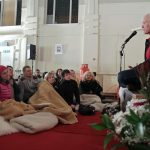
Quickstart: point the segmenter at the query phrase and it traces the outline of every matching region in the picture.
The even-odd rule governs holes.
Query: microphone
[[[131,38],[137,34],[137,31],[133,31],[131,35],[126,39],[124,43],[126,44]]]

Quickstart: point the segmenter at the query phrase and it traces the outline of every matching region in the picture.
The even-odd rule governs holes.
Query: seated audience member
[[[13,67],[11,66],[7,66],[9,78],[9,81],[11,85],[13,94],[14,95],[14,99],[17,101],[19,101],[19,95],[20,91],[19,87],[16,82],[14,78],[13,77]]]
[[[23,69],[23,77],[18,81],[18,85],[20,88],[20,94],[19,96],[20,100],[23,100],[23,102],[27,103],[29,98],[37,91],[37,86],[39,82],[40,82],[42,81],[37,78],[33,78],[32,71],[30,66],[24,66]]]
[[[49,71],[54,74],[54,78],[56,74],[54,70],[51,70],[53,71]]]
[[[3,101],[7,99],[12,99],[13,97],[13,92],[11,86],[11,84],[9,82],[9,78],[8,71],[7,67],[0,65],[0,101]]]
[[[80,82],[76,75],[75,71],[71,69],[70,71],[71,79],[76,81],[78,84],[78,86]]]
[[[42,78],[41,73],[39,69],[36,69],[36,74],[35,75],[37,78],[42,80]]]
[[[53,72],[48,72],[50,73],[45,74],[44,80],[48,81],[54,88],[57,92],[58,91],[58,87],[57,87],[55,79],[54,74]]]
[[[23,74],[20,74],[17,79],[17,83],[18,81],[19,80],[23,77]]]
[[[93,72],[94,77],[96,78],[97,73],[95,72]]]
[[[145,47],[145,60],[144,62],[140,64],[135,67],[130,67],[131,69],[126,70],[119,72],[118,77],[119,86],[120,86],[119,92],[120,102],[120,106],[123,111],[125,111],[125,108],[128,100],[131,100],[133,96],[133,94],[128,87],[134,87],[134,91],[142,89],[141,88],[141,84],[139,79],[139,75],[143,73],[146,74],[150,71],[150,38],[146,40]],[[150,34],[150,14],[146,14],[144,17],[142,25],[143,32],[146,34]],[[143,71],[139,71],[141,67],[141,70],[144,66],[144,70]]]
[[[70,71],[66,69],[67,70],[63,70],[62,73],[62,79],[59,86],[59,92],[60,94],[64,99],[72,108],[74,111],[75,107],[77,107],[80,103],[80,99],[78,86],[76,81],[71,79]]]
[[[51,84],[53,79],[51,80],[47,78],[47,80],[45,80],[40,83],[39,84],[38,89],[32,97],[30,97],[29,102],[33,106],[43,112],[50,112],[57,116],[60,122],[64,124],[73,124],[77,122],[78,122],[75,114],[72,110],[71,108],[61,96],[56,91]]]
[[[45,75],[49,72],[43,72],[42,77],[44,80]]]
[[[98,82],[99,81],[96,81],[93,73],[89,71],[86,71],[83,76],[82,82],[81,80],[80,83],[79,88],[80,94],[95,94],[99,96],[101,99],[102,97],[101,93],[103,89]]]
[[[57,86],[59,86],[60,83],[62,78],[62,69],[60,67],[58,70],[57,68],[56,74],[56,78],[55,78]]]

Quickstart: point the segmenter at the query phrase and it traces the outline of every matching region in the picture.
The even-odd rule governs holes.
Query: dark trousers
[[[140,81],[138,77],[138,75],[134,67],[133,69],[125,70],[118,73],[118,78],[119,86],[122,87],[126,88],[128,86],[129,89],[133,91],[136,91],[141,89],[141,86]]]

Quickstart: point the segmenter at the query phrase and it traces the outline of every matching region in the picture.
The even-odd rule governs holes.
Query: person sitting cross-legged
[[[80,103],[80,99],[78,85],[76,81],[71,79],[70,71],[67,69],[66,69],[62,71],[62,79],[59,86],[59,92],[60,94],[64,99],[72,108],[74,110],[78,107]]]
[[[55,78],[54,74],[51,70],[51,72],[45,74],[44,80],[46,80],[52,85],[54,89],[58,92],[58,88]]]
[[[79,91],[80,89],[80,94],[94,94],[100,97],[101,99],[102,97],[101,93],[103,89],[99,83],[97,82],[99,81],[96,81],[93,73],[89,71],[86,71],[83,76],[83,78],[81,82],[80,80]]]

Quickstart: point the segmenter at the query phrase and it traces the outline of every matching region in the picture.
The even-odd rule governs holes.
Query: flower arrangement
[[[131,149],[134,150],[149,150],[150,148],[150,109],[148,101],[144,99],[138,100],[138,103],[136,99],[133,99],[129,102],[128,102],[125,113],[121,111],[110,117],[106,114],[105,113],[102,117],[102,123],[100,124],[93,124],[92,127],[98,130],[102,130],[106,129],[109,131],[104,140],[104,149],[106,149],[108,144],[111,140],[113,137],[117,137],[118,140],[119,138],[119,143],[115,145],[113,145],[112,149],[114,150],[120,147],[121,146],[126,146]],[[141,104],[142,105],[137,105],[137,104]]]
[[[112,150],[118,149],[122,146],[126,146],[129,150],[150,150],[150,100],[150,73],[148,72],[145,74],[141,74],[141,70],[139,70],[139,78],[141,82],[141,88],[140,93],[142,93],[145,99],[138,99],[134,98],[130,101],[127,103],[125,112],[119,111],[118,113],[110,115],[104,114],[102,117],[102,123],[98,124],[93,124],[92,127],[98,130],[103,130],[105,129],[109,131],[104,140],[104,149],[106,149],[109,143],[112,139],[116,139],[113,137],[117,137],[119,143],[112,146]]]

